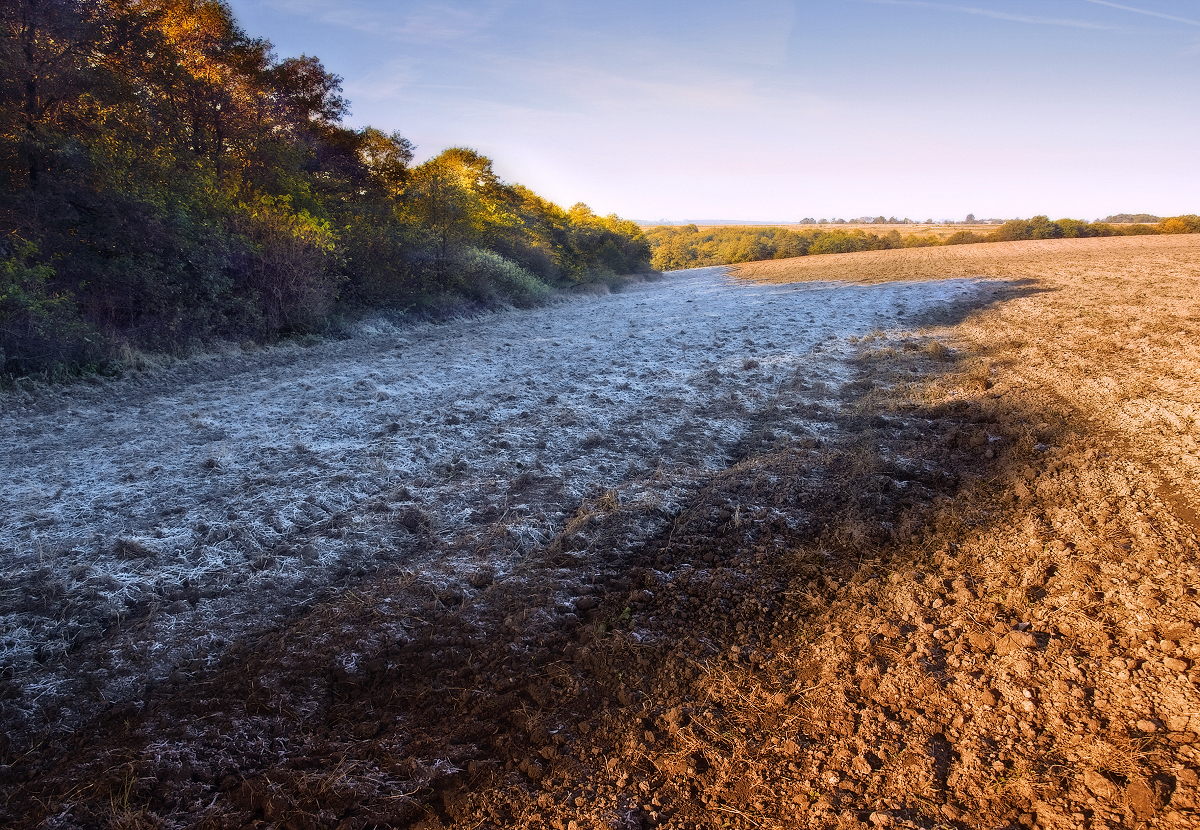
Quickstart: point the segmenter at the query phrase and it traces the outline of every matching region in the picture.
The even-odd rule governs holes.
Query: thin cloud
[[[475,36],[489,27],[497,15],[499,3],[488,2],[469,7],[463,4],[441,3],[422,3],[400,15],[387,11],[381,14],[338,0],[267,0],[268,5],[282,12],[299,15],[326,24],[364,33],[383,34],[406,40],[452,42]]]
[[[1087,2],[1131,12],[1159,18],[1194,26],[1200,27],[1200,21],[1166,14],[1149,10],[1127,6],[1103,0],[1084,0]]]
[[[925,8],[986,17],[994,19],[1040,25],[1048,25],[1095,30],[1114,30],[1114,26],[1073,19],[1047,18],[1014,14],[975,7],[963,6],[914,0],[856,0],[860,2],[865,2],[880,5],[892,5]]]

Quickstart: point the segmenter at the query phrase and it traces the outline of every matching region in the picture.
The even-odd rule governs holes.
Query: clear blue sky
[[[606,0],[231,0],[242,27],[274,42],[280,56],[317,55],[343,82],[353,108],[349,123],[398,130],[416,144],[420,160],[451,146],[469,146],[493,158],[502,178],[528,186],[565,206],[584,200],[598,212],[642,219],[716,218],[777,220],[886,214],[917,219],[1049,215],[1091,219],[1115,212],[1200,213],[1200,3],[1196,0],[968,0],[964,3],[899,0]]]

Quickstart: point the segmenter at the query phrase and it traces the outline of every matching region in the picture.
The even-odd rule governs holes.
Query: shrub
[[[1055,222],[1060,228],[1062,238],[1072,238],[1087,237],[1092,235],[1089,231],[1089,223],[1081,220],[1067,219],[1062,219]]]
[[[493,252],[477,248],[465,248],[453,257],[451,269],[458,277],[457,282],[465,294],[474,299],[487,302],[494,302],[499,299],[506,299],[519,307],[530,307],[549,295],[550,289],[532,274],[515,263]]]
[[[1160,233],[1158,226],[1146,224],[1128,224],[1120,228],[1118,232],[1122,235],[1152,235]]]
[[[1161,221],[1161,217],[1142,213],[1144,214],[1117,214],[1106,217],[1102,223],[1156,223]]]
[[[326,316],[340,280],[331,272],[334,237],[328,222],[312,215],[306,210],[292,210],[290,197],[261,196],[255,204],[242,206],[243,213],[238,222],[239,229],[252,246],[251,260],[246,279],[261,308],[267,336],[284,331],[306,331],[319,327]]]
[[[943,244],[936,234],[931,233],[923,236],[919,234],[911,234],[904,237],[904,247],[908,248],[937,246]]]
[[[410,228],[396,221],[390,205],[356,210],[342,219],[340,248],[348,280],[343,289],[342,298],[360,306],[402,308],[417,302],[421,293],[420,274],[410,263],[417,248],[416,233]]]
[[[846,232],[842,231],[834,231],[829,233],[822,234],[815,239],[809,249],[809,254],[838,253],[848,253],[869,250],[873,247],[866,234],[861,231]]]
[[[985,236],[969,231],[963,230],[953,234],[945,240],[943,244],[947,245],[970,244],[985,241]]]
[[[1094,237],[1104,237],[1121,235],[1121,231],[1107,223],[1101,222],[1087,223],[1087,232],[1079,234]],[[1060,224],[1069,221],[1074,220],[1060,220]]]
[[[1050,239],[1063,237],[1063,229],[1058,223],[1052,222],[1045,216],[1036,216],[1029,220],[1010,220],[1006,222],[986,237],[986,241],[1019,241],[1035,239]]]
[[[1161,233],[1170,234],[1200,233],[1200,216],[1196,215],[1183,215],[1164,219],[1157,224],[1157,231]]]
[[[77,371],[101,360],[100,337],[80,320],[74,297],[65,292],[53,293],[48,284],[56,277],[52,266],[36,263],[37,249],[31,242],[15,240],[8,245],[10,254],[0,261],[0,369],[7,374],[26,374],[34,372]]]

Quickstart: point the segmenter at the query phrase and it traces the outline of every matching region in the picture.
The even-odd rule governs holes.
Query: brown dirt
[[[272,632],[241,643],[69,736],[39,744],[3,746],[1,819],[14,827],[676,827],[1200,827],[1200,706],[1198,564],[1200,353],[1200,237],[1179,236],[995,244],[819,257],[746,266],[738,276],[787,280],[997,277],[1021,286],[957,325],[859,341],[859,378],[842,391],[844,404],[805,414],[829,422],[821,440],[775,440],[783,410],[767,408],[744,445],[740,463],[708,479],[664,532],[647,542],[629,543],[641,509],[608,495],[584,502],[563,533],[507,581],[488,572],[392,574],[345,593]]]

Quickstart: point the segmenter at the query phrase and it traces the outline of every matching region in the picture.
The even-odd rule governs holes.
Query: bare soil
[[[499,545],[510,520],[502,511],[471,523],[443,519],[453,474],[434,481],[419,469],[343,506],[337,520],[280,534],[287,550],[369,545],[403,552],[369,572],[321,582],[324,590],[285,613],[266,591],[209,588],[229,608],[261,603],[276,610],[184,653],[156,663],[156,643],[172,641],[152,617],[12,668],[4,701],[0,818],[13,827],[919,827],[1197,827],[1200,703],[1197,513],[1200,509],[1200,236],[1007,243],[816,257],[741,267],[736,285],[693,271],[644,287],[645,321],[690,299],[746,316],[744,326],[771,326],[773,350],[719,351],[734,339],[703,334],[717,367],[647,350],[668,384],[707,377],[714,386],[660,400],[649,376],[642,388],[656,418],[689,412],[657,452],[665,462],[636,464],[623,477],[549,474],[530,463],[502,480],[508,503],[560,505],[561,517],[544,510],[545,537],[523,547]],[[871,324],[811,342],[784,338],[811,325],[796,310],[835,313],[843,296],[873,305]],[[94,680],[95,652],[140,646],[157,679],[137,687]],[[602,424],[572,432],[572,452],[602,451],[614,430]],[[73,403],[30,396],[11,416],[52,415]],[[310,474],[318,486],[350,468],[330,458]],[[102,699],[72,706],[53,696],[62,684]],[[587,317],[627,301],[621,296],[586,300]],[[679,316],[653,340],[690,338]],[[33,690],[56,701],[39,721]],[[26,574],[18,550],[11,572]]]

